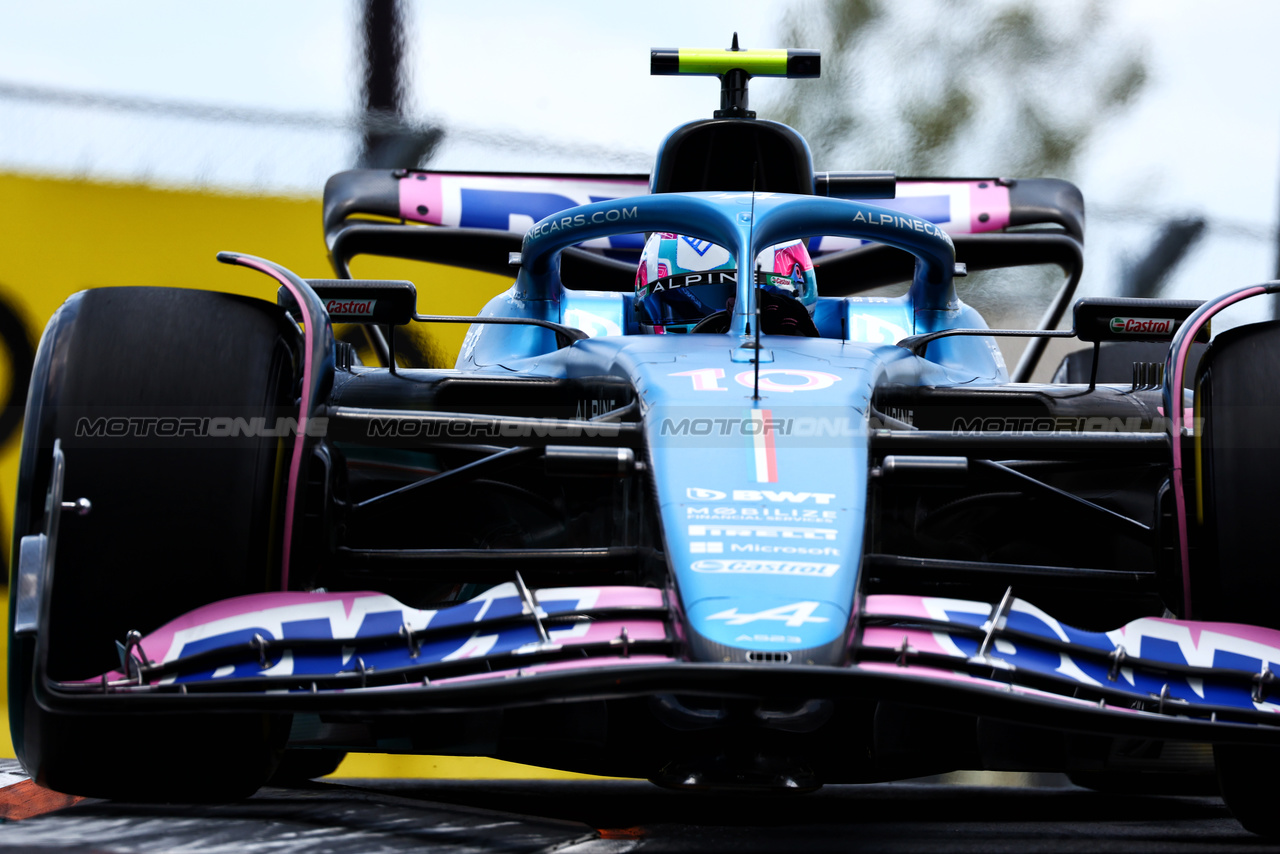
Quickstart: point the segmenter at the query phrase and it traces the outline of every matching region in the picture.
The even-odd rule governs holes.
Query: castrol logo
[[[1120,334],[1145,334],[1168,335],[1172,334],[1175,324],[1174,319],[1115,317],[1110,320],[1110,328],[1112,332]]]
[[[339,315],[369,317],[373,316],[376,300],[353,300],[331,299],[325,303],[326,311],[331,315]]]

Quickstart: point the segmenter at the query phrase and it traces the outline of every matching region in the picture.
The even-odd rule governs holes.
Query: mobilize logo
[[[335,315],[367,317],[373,317],[376,300],[331,299],[325,303],[325,308],[328,314]]]
[[[1120,334],[1148,334],[1167,335],[1172,334],[1176,324],[1176,320],[1170,319],[1121,317],[1113,317],[1110,321],[1110,328],[1112,332]]]
[[[703,505],[686,507],[686,515],[689,520],[751,522],[770,521],[835,524],[839,517],[839,511],[789,507],[749,506],[744,507]]]
[[[732,490],[732,498],[725,491],[703,488],[690,487],[686,489],[686,494],[689,499],[700,501],[716,501],[727,500],[748,502],[803,503],[811,500],[815,503],[822,505],[830,504],[837,494],[829,493],[803,492],[764,490]]]

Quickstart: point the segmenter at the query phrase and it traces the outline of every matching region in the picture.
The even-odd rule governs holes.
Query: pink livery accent
[[[1065,629],[1057,620],[1024,600],[1014,599],[1008,616],[1018,630],[1069,644],[1082,650],[1107,651],[1121,644],[1132,657],[1187,664],[1210,672],[1221,652],[1269,662],[1280,662],[1280,630],[1248,625],[1158,618],[1139,618],[1109,632],[1087,632]],[[915,620],[966,625],[971,629],[985,627],[993,606],[987,603],[942,598],[899,595],[868,595],[862,611],[862,617],[888,618],[907,624],[901,627],[877,625],[864,629],[863,646],[884,649],[898,649],[905,633],[911,645],[921,651],[940,652],[954,657],[966,655],[961,646],[944,647],[950,634],[947,628],[920,629],[910,626]],[[1015,639],[1013,648],[995,654],[1013,656],[1009,663],[1034,669],[1033,663],[1018,663]],[[926,639],[931,636],[941,646],[935,647]],[[1176,644],[1177,652],[1169,651],[1168,643]],[[967,643],[977,644],[971,633]]]
[[[796,264],[803,270],[808,271],[814,269],[812,261],[802,241],[796,241],[777,248],[774,254],[774,272],[779,274],[790,275]]]
[[[864,614],[871,616],[890,616],[913,617],[924,619],[933,619],[924,604],[924,596],[877,594],[866,597],[863,610]]]
[[[411,173],[399,181],[399,192],[400,214],[404,220],[439,225],[443,224],[443,205],[442,176],[428,173]]]
[[[647,181],[586,177],[582,178],[510,174],[478,174],[435,172],[411,172],[399,180],[399,211],[402,218],[409,221],[448,226],[459,226],[464,218],[462,193],[468,190],[508,197],[502,204],[511,204],[512,199],[525,195],[537,200],[533,207],[537,214],[529,214],[518,201],[514,204],[510,214],[520,213],[535,219],[595,200],[612,199],[647,194]]]
[[[311,398],[312,381],[311,368],[313,356],[312,333],[320,319],[311,317],[302,293],[287,277],[270,266],[244,256],[237,256],[236,263],[262,272],[276,280],[290,292],[301,314],[305,328],[303,370],[299,414],[286,491],[284,529],[280,586],[287,591],[291,558],[291,545],[303,452],[304,438],[307,434],[307,419],[313,402]]]
[[[969,229],[972,234],[1004,230],[1009,224],[1011,207],[1008,188],[993,181],[970,182],[970,218]]]
[[[661,641],[667,638],[665,626],[662,622],[653,620],[637,620],[615,619],[592,622],[584,635],[565,639],[565,643],[587,643],[610,642],[617,640],[624,628],[629,641]],[[551,631],[550,636],[553,641],[558,641],[556,633]]]
[[[664,595],[662,590],[654,588],[619,586],[588,588],[597,591],[596,608],[610,608],[627,607],[660,609],[665,607]],[[562,588],[536,591],[539,598],[549,600],[558,596],[575,595],[580,588]]]
[[[1177,525],[1184,608],[1184,612],[1187,617],[1193,616],[1190,573],[1189,542],[1187,523],[1187,512],[1183,479],[1181,428],[1185,414],[1179,412],[1179,407],[1174,406],[1169,416],[1172,457],[1172,490],[1174,494]],[[1182,343],[1177,353],[1171,354],[1171,376],[1166,378],[1165,389],[1175,389],[1180,393],[1184,386],[1184,371],[1190,349],[1200,330],[1217,312],[1239,301],[1265,293],[1267,289],[1261,285],[1241,289],[1217,299],[1210,309],[1190,323],[1190,327],[1180,331]]]
[[[205,605],[176,618],[143,638],[140,644],[148,658],[163,663],[176,656],[175,639],[181,634],[189,638],[221,622],[238,618],[252,619],[256,616],[283,609],[296,608],[309,612],[324,609],[330,603],[341,603],[345,616],[350,617],[358,600],[382,600],[377,604],[386,610],[405,607],[391,597],[380,593],[362,591],[337,593],[277,592],[241,596]],[[118,671],[112,671],[105,675],[110,679],[124,678]],[[211,633],[217,634],[217,629],[212,629]]]
[[[960,672],[929,666],[914,664],[900,665],[890,662],[864,662],[853,666],[855,670],[890,673],[897,675],[911,675],[941,681],[959,682],[983,686],[1002,691],[1009,691],[1011,686],[1007,683],[984,679]],[[1013,690],[1020,693],[1029,690],[1016,686],[1012,686]],[[1063,699],[1061,695],[1048,694],[1044,695],[1056,699]]]
[[[917,630],[875,627],[864,630],[861,644],[865,647],[899,649],[905,637],[911,652],[931,653],[945,655],[953,654],[942,646],[933,633]]]
[[[437,614],[447,613],[450,609],[422,610],[410,608],[388,595],[371,591],[330,593],[278,592],[241,596],[202,606],[173,620],[143,638],[141,644],[148,658],[164,663],[180,656],[182,646],[197,638],[253,626],[276,626],[285,621],[328,618],[335,638],[354,637],[366,613],[401,611],[404,622],[418,629],[428,627]],[[533,591],[538,601],[552,602],[577,601],[579,609],[664,609],[664,592],[653,588],[615,586],[556,588]],[[661,619],[609,615],[606,619],[580,624],[581,638],[564,637],[566,643],[580,643],[614,639],[625,625],[632,640],[660,640],[666,637]],[[459,605],[518,597],[515,585],[507,581]],[[458,626],[460,631],[484,617],[484,609],[471,620]],[[122,678],[115,671],[108,678]]]
[[[539,664],[517,670],[506,670],[433,680],[431,684],[435,686],[535,675],[543,673],[623,666],[632,666],[652,664],[674,663],[675,659],[663,656],[646,655],[625,657],[597,657]]]
[[[1194,407],[1183,407],[1183,420],[1189,424],[1194,424],[1195,420],[1194,413]],[[1157,414],[1162,416],[1165,414],[1163,406],[1157,406]]]
[[[1013,694],[1044,699],[1068,705],[1093,708],[1102,711],[1095,702],[1014,684],[979,678],[967,674],[934,667],[915,665],[900,666],[891,662],[866,662],[855,665],[853,669],[865,672],[885,673],[897,676],[912,676],[942,682],[956,682],[977,686],[1004,694]],[[1136,714],[1154,714],[1117,705],[1107,705],[1104,711]]]

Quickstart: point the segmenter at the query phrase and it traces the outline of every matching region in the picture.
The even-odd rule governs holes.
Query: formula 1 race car
[[[218,259],[265,274],[276,301],[178,289],[99,289],[76,294],[52,317],[40,344],[24,426],[11,591],[10,718],[17,754],[36,781],[60,791],[103,797],[175,800],[243,797],[275,774],[321,775],[348,751],[475,755],[690,788],[793,790],[972,769],[1063,771],[1085,785],[1188,792],[1216,775],[1227,803],[1249,830],[1275,834],[1273,758],[1280,757],[1280,595],[1267,508],[1280,463],[1275,431],[1280,325],[1259,322],[1209,337],[1211,317],[1226,305],[1280,288],[1271,282],[1201,302],[1094,299],[1074,303],[1072,331],[1058,331],[1082,272],[1083,202],[1075,186],[1053,179],[908,180],[877,172],[816,173],[802,137],[746,109],[750,76],[817,76],[813,51],[653,51],[653,72],[718,75],[722,109],[667,136],[649,176],[520,176],[356,169],[327,184],[323,220],[337,278],[305,280],[271,261],[224,251]],[[478,317],[421,315],[413,283],[350,279],[349,261],[365,253],[516,274]],[[993,330],[955,294],[956,276],[1025,265],[1057,265],[1067,274],[1037,330]],[[453,370],[396,365],[397,326],[470,323]],[[1047,339],[1086,341],[1050,384],[1028,382]],[[1032,340],[1011,375],[996,341],[1006,336]],[[368,347],[334,338],[335,322],[368,333]],[[866,294],[901,281],[900,296]]]

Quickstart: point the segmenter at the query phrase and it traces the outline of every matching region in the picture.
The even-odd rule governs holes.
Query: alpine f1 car
[[[76,294],[52,317],[41,341],[26,414],[12,567],[9,718],[20,760],[38,782],[66,792],[125,798],[233,798],[256,790],[279,765],[303,776],[330,768],[343,751],[476,755],[689,788],[803,789],[967,769],[1065,771],[1086,785],[1187,791],[1216,773],[1229,806],[1250,830],[1273,833],[1280,736],[1280,583],[1272,541],[1280,325],[1240,326],[1208,339],[1213,314],[1280,285],[1250,286],[1204,302],[1081,299],[1060,331],[1082,269],[1083,201],[1073,185],[1054,179],[905,180],[888,173],[816,172],[801,135],[746,109],[750,76],[817,76],[814,51],[653,51],[652,71],[719,76],[721,109],[668,135],[648,176],[553,176],[357,170],[331,178],[324,197],[325,232],[337,278],[307,280],[272,262],[232,252],[217,257],[261,275],[275,301],[176,289],[99,289]],[[350,259],[371,253],[515,275],[478,317],[422,315],[413,283],[350,279]],[[1065,281],[1036,330],[994,330],[956,295],[955,277],[1000,267],[1058,265]],[[396,365],[397,327],[470,323],[454,369]],[[1086,341],[1049,384],[1027,381],[1051,337]],[[1032,340],[1011,374],[996,341],[1010,335]],[[368,332],[367,357],[333,334],[335,322]],[[895,281],[907,285],[901,296],[865,295]]]

